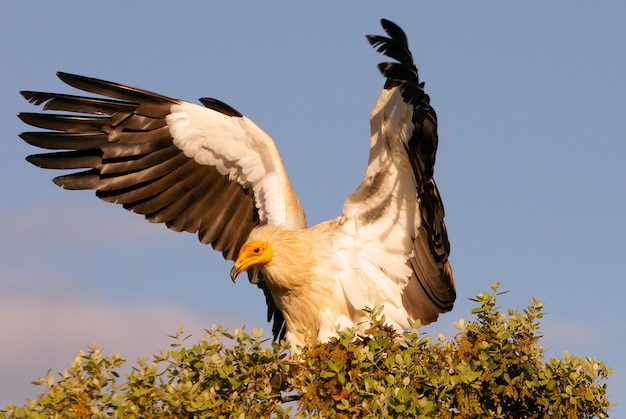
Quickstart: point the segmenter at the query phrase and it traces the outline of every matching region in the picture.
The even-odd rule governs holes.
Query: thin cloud
[[[78,240],[84,241],[88,237],[96,238],[100,241],[125,239],[129,240],[144,241],[150,238],[160,237],[163,233],[172,234],[163,226],[155,225],[145,221],[143,215],[126,213],[120,206],[110,205],[109,209],[94,197],[90,197],[92,202],[86,202],[80,201],[80,205],[72,205],[70,198],[61,202],[54,201],[38,206],[31,206],[17,213],[9,214],[10,219],[0,227],[0,231],[4,237],[14,243],[25,243],[34,240],[48,244],[52,241],[57,245]]]

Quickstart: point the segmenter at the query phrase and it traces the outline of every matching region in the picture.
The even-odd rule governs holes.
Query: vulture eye
[[[256,255],[257,254],[260,252],[260,248],[257,247],[253,249],[253,251]]]

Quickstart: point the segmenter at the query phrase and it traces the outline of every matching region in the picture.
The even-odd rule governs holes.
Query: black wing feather
[[[175,231],[197,232],[201,242],[211,245],[228,259],[234,259],[249,233],[259,222],[258,214],[251,194],[212,167],[198,164],[175,146],[165,119],[173,105],[181,102],[175,99],[142,89],[88,77],[59,72],[58,77],[69,85],[84,91],[104,96],[100,98],[22,90],[23,98],[36,105],[43,105],[44,110],[67,112],[72,114],[21,113],[17,116],[27,124],[47,131],[21,133],[20,137],[33,146],[58,151],[26,157],[28,161],[39,167],[53,169],[88,169],[83,171],[56,177],[54,183],[68,189],[93,189],[98,197],[106,201],[121,204],[127,209],[144,215],[149,221],[163,223]],[[274,303],[265,283],[261,280],[257,284],[264,292],[268,305],[268,318],[274,320],[273,330],[275,338],[283,338],[285,325],[284,319]],[[237,110],[219,100],[203,98],[201,102],[208,108],[232,117],[243,117]]]
[[[409,262],[413,269],[413,277],[403,294],[403,301],[414,310],[410,315],[428,322],[436,320],[438,313],[450,311],[456,298],[456,291],[451,267],[448,260],[450,245],[444,219],[445,214],[443,204],[433,177],[438,140],[437,131],[437,117],[435,111],[430,104],[430,99],[424,90],[424,83],[420,82],[418,72],[409,49],[407,37],[400,27],[383,18],[382,25],[390,38],[368,34],[367,39],[378,51],[398,61],[381,63],[378,68],[386,78],[385,89],[399,88],[404,102],[414,107],[412,121],[415,127],[411,137],[407,143],[407,155],[412,167],[416,183],[416,191],[422,212],[422,222],[419,230],[414,239],[414,256]],[[430,306],[410,304],[410,301],[422,301],[424,296],[430,301]],[[431,260],[439,267],[434,274],[424,266],[430,266]]]

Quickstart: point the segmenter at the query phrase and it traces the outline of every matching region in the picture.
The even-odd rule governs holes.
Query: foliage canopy
[[[117,371],[126,362],[118,355],[104,356],[96,346],[78,354],[71,366],[57,377],[49,375],[35,383],[46,387],[43,393],[23,406],[8,405],[0,414],[4,418],[62,418],[112,417],[116,418],[241,417],[345,417],[492,418],[605,418],[610,406],[606,393],[606,380],[613,372],[594,358],[564,355],[564,359],[550,359],[544,363],[542,346],[538,344],[542,304],[537,298],[522,312],[510,310],[503,314],[496,304],[498,284],[494,284],[491,293],[480,293],[474,301],[478,304],[472,311],[477,319],[455,323],[459,331],[451,342],[441,335],[437,341],[419,334],[417,326],[400,337],[387,325],[376,310],[372,311],[368,336],[363,338],[346,329],[328,343],[312,343],[293,359],[287,359],[287,347],[282,343],[269,343],[262,339],[260,330],[254,329],[251,336],[241,329],[230,334],[216,325],[196,344],[187,347],[180,327],[170,350],[162,350],[150,363],[141,359],[123,381]]]

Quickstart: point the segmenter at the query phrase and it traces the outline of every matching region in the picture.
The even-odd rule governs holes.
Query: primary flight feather
[[[234,263],[231,273],[232,281],[243,271],[264,291],[275,338],[286,336],[295,351],[308,338],[327,340],[341,327],[363,327],[367,309],[382,306],[386,321],[400,331],[417,319],[424,324],[435,321],[439,314],[451,310],[456,296],[452,271],[448,259],[450,248],[444,221],[444,209],[433,176],[437,142],[437,118],[417,73],[404,31],[384,18],[381,23],[388,36],[367,35],[368,41],[381,53],[395,60],[378,65],[387,81],[371,114],[370,158],[362,184],[346,199],[340,216],[307,229],[305,214],[292,187],[274,142],[264,131],[231,106],[212,98],[200,98],[201,106],[129,86],[66,73],[57,73],[64,83],[103,98],[28,91],[20,92],[29,101],[46,109],[71,113],[18,113],[25,123],[51,131],[25,132],[19,136],[34,146],[57,151],[28,156],[27,160],[40,167],[54,169],[88,169],[55,178],[54,183],[68,189],[95,189],[98,197],[144,215],[151,222],[164,223],[175,231],[197,232],[201,243],[209,243]]]

